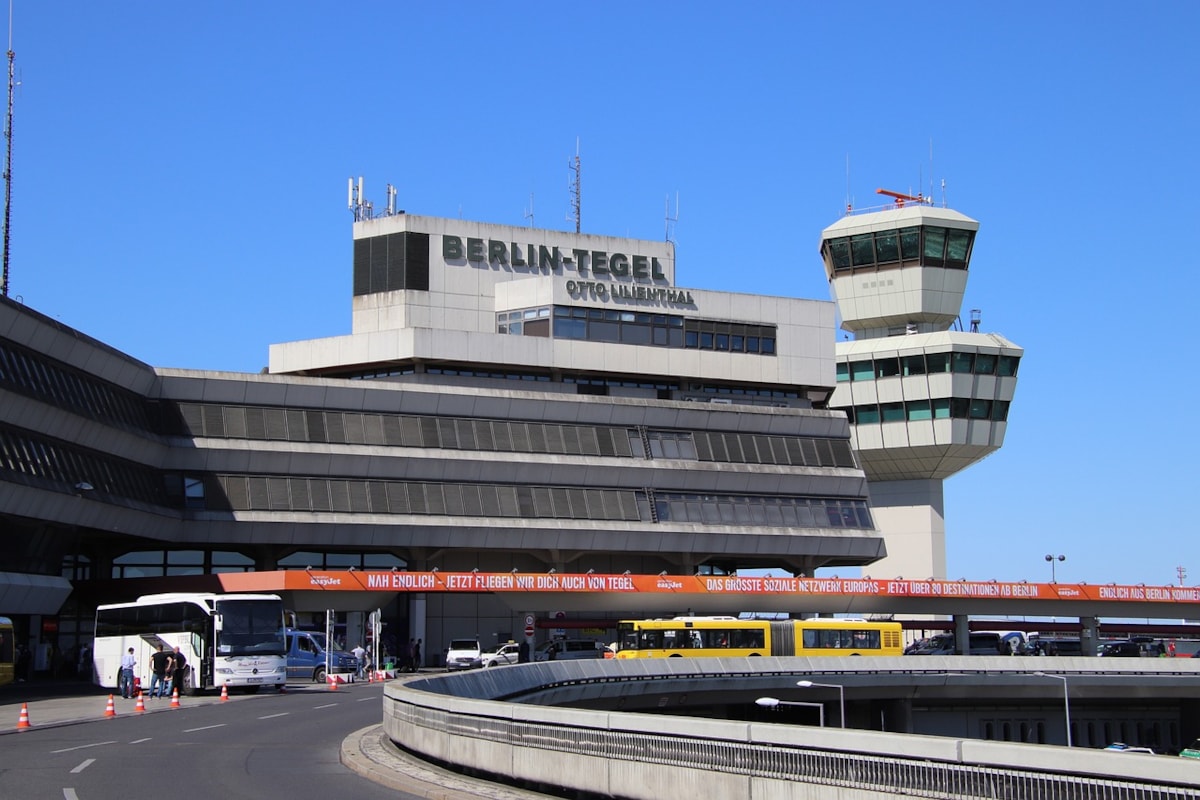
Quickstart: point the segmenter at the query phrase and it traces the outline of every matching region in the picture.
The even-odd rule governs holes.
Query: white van
[[[477,639],[464,639],[452,639],[446,653],[446,668],[451,671],[478,668],[482,663],[482,652],[481,647]]]
[[[591,659],[599,659],[604,658],[607,647],[603,644],[592,640],[572,639],[548,641],[538,646],[532,653],[532,661]],[[553,647],[554,653],[550,654]]]

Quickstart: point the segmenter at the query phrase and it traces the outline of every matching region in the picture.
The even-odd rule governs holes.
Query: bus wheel
[[[182,678],[182,683],[181,694],[191,697],[198,695],[198,690],[193,681],[194,677],[191,669],[187,668]]]
[[[318,667],[315,671],[313,675],[313,682],[324,683],[326,675],[324,667]]]

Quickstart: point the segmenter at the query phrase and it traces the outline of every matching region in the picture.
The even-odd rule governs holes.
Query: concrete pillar
[[[966,655],[970,653],[969,622],[969,618],[965,615],[954,615],[953,618],[955,641],[955,653],[959,655]]]
[[[1079,620],[1081,627],[1080,639],[1083,656],[1098,656],[1099,634],[1098,618],[1094,617],[1081,617]]]

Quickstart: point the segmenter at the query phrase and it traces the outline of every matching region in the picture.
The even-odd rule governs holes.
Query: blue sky
[[[1002,334],[1026,349],[1004,449],[946,482],[949,574],[956,579],[1049,580],[1048,553],[1067,555],[1056,574],[1065,581],[1175,583],[1180,565],[1200,584],[1200,547],[1186,499],[1194,493],[1197,440],[1192,379],[1178,352],[1191,337],[1200,280],[1193,242],[1200,219],[1200,62],[1194,40],[1200,3],[822,3],[608,2],[550,3],[84,2],[15,0],[13,14],[17,71],[10,296],[153,366],[256,372],[267,365],[269,344],[350,332],[351,216],[345,207],[347,177],[365,175],[367,195],[382,207],[386,182],[397,186],[399,207],[414,213],[524,226],[531,201],[537,227],[571,230],[568,163],[580,146],[585,232],[663,239],[667,199],[678,196],[677,283],[686,287],[830,299],[817,249],[821,229],[838,220],[848,195],[858,206],[875,205],[875,187],[917,191],[945,180],[948,205],[981,222],[964,309],[981,308],[983,330]]]

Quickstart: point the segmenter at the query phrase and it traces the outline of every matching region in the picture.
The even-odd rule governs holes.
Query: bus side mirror
[[[215,614],[213,619],[214,621],[214,631],[220,632],[223,628],[223,618],[221,614]]]

